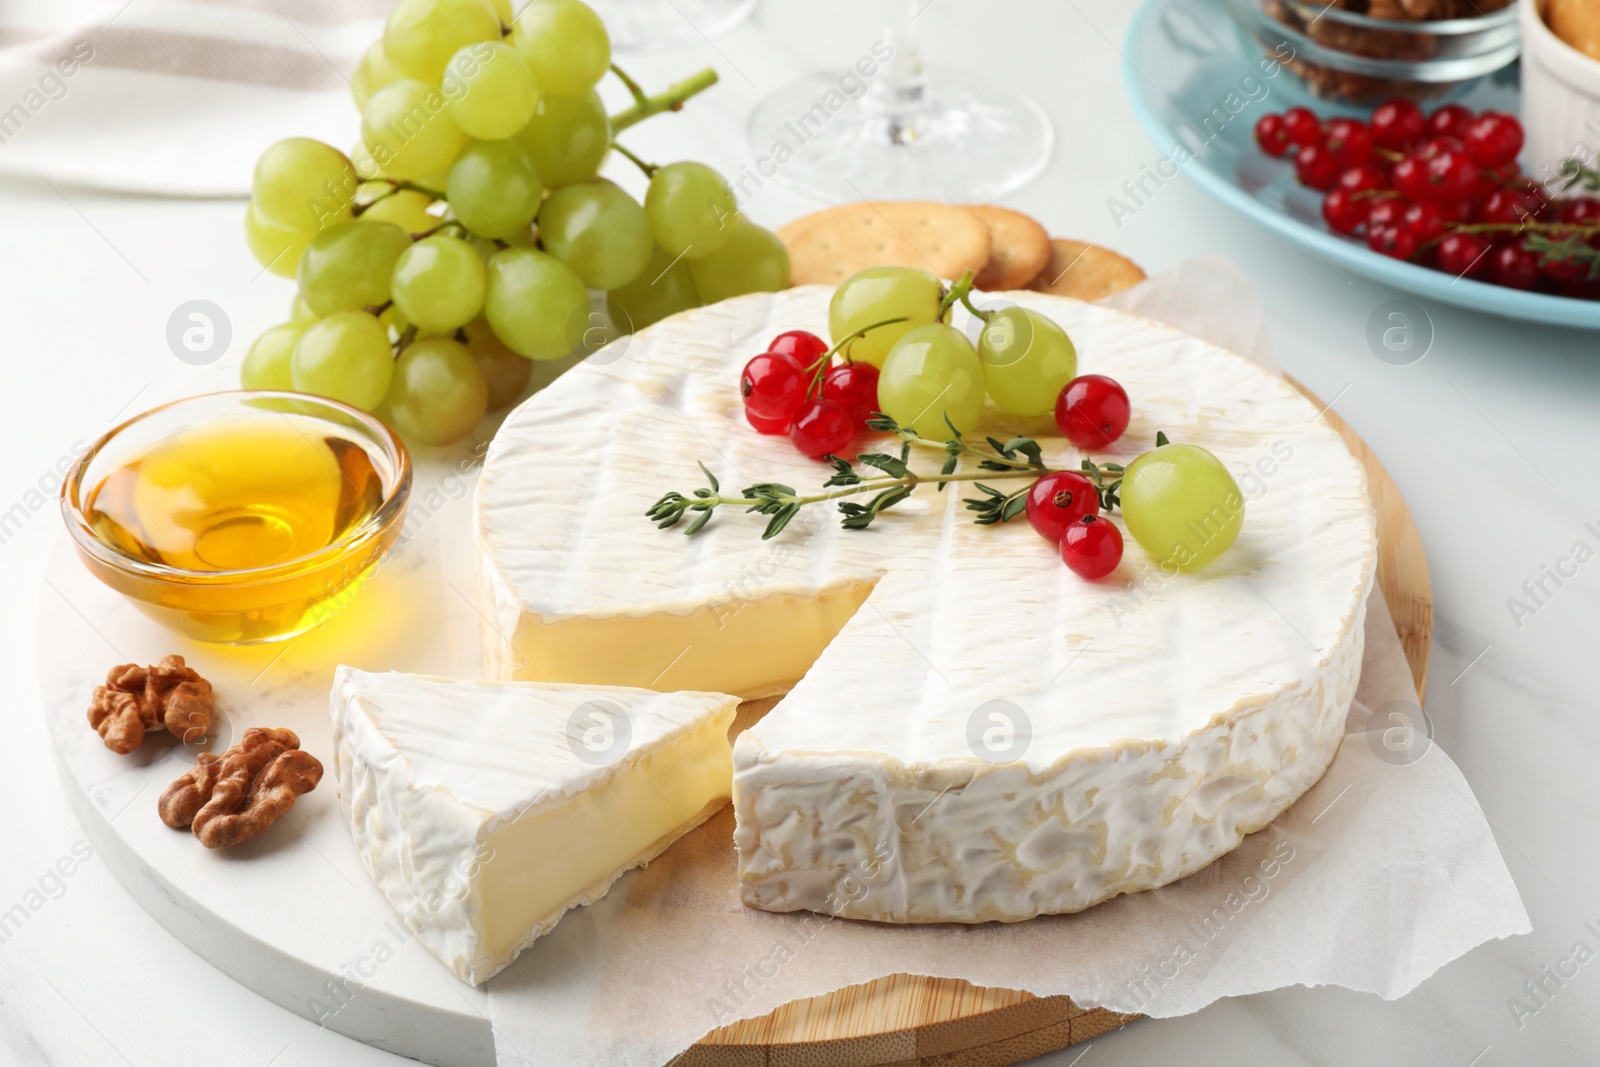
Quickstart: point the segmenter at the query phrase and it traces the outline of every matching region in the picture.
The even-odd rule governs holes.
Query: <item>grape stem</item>
[[[973,286],[974,274],[969,268],[951,287],[944,295],[939,306],[936,321],[943,322],[948,311],[958,301],[962,302],[975,314],[987,321],[988,315],[973,308],[968,298]]]
[[[617,152],[636,165],[644,174],[648,178],[652,178],[660,165],[648,163],[629,150],[619,142],[612,140],[612,146]]]
[[[651,116],[668,111],[680,111],[687,100],[717,83],[719,77],[714,69],[709,67],[673,85],[658,95],[638,98],[632,106],[609,118],[614,135]]]
[[[637,81],[630,76],[614,63],[610,67],[611,72],[617,76],[625,85],[634,99],[636,105],[641,105],[647,102],[647,95]]]

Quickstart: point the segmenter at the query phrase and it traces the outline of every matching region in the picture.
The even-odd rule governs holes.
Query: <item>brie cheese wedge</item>
[[[780,437],[759,435],[744,420],[737,383],[741,365],[776,333],[801,327],[825,335],[830,288],[815,286],[740,298],[674,317],[601,351],[513,412],[492,443],[476,494],[479,590],[490,675],[786,697],[735,743],[733,788],[742,897],[751,906],[899,922],[1013,920],[1080,909],[1121,893],[1156,887],[1206,866],[1295,801],[1322,775],[1339,745],[1360,670],[1365,602],[1376,572],[1376,529],[1362,468],[1316,409],[1283,380],[1235,354],[1116,310],[1031,292],[1005,296],[1056,319],[1077,345],[1080,373],[1110,374],[1131,395],[1133,420],[1122,440],[1093,459],[1126,463],[1152,446],[1157,432],[1210,449],[1236,476],[1246,512],[1238,541],[1204,570],[1171,573],[1129,538],[1121,567],[1102,582],[1080,580],[1024,520],[980,528],[962,502],[970,488],[924,486],[863,531],[843,530],[831,505],[810,505],[773,541],[760,540],[764,517],[725,507],[694,537],[653,528],[644,513],[667,489],[688,493],[704,484],[702,461],[730,496],[751,482],[776,481],[815,493],[829,473]],[[1010,417],[989,406],[981,430],[1002,440],[1019,433],[1038,438],[1051,468],[1077,470],[1083,457],[1048,421]],[[942,450],[915,448],[913,467],[937,470]],[[883,440],[861,439],[855,451],[883,449]]]
[[[460,978],[477,985],[504,967],[571,908],[598,900],[622,873],[652,859],[728,802],[731,770],[729,733],[738,699],[721,694],[527,683],[468,682],[430,676],[365,672],[341,665],[330,698],[341,805],[359,853],[375,884],[423,944]]]

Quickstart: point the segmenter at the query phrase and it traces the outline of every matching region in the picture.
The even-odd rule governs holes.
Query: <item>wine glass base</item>
[[[961,69],[932,66],[926,72],[926,90],[920,105],[891,112],[870,96],[851,73],[838,78],[817,75],[784,87],[759,104],[747,125],[747,136],[762,175],[778,178],[801,191],[831,201],[870,199],[928,199],[960,202],[995,200],[1037,178],[1049,161],[1053,143],[1052,124],[1036,101]]]
[[[606,26],[614,49],[619,52],[638,52],[674,47],[699,41],[726,31],[746,19],[756,6],[757,0],[588,0],[590,6],[600,15]]]

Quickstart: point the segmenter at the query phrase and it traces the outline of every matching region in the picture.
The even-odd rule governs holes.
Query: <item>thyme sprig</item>
[[[698,464],[708,483],[687,496],[675,491],[666,493],[646,513],[663,530],[674,526],[692,513],[694,517],[684,531],[689,536],[702,530],[718,507],[734,506],[769,517],[761,539],[775,538],[805,506],[836,500],[844,529],[865,529],[884,511],[908,498],[920,484],[933,483],[941,489],[951,482],[973,482],[984,495],[975,520],[980,524],[1006,521],[1020,513],[1024,504],[1011,504],[1027,492],[1004,494],[980,482],[1024,477],[1030,482],[1047,473],[1039,443],[1021,436],[1006,442],[987,437],[988,450],[968,443],[951,425],[952,437],[941,444],[925,441],[916,431],[878,413],[868,424],[870,429],[900,438],[899,454],[876,452],[857,454],[855,464],[836,456],[826,457],[832,472],[819,493],[803,494],[783,483],[763,482],[748,486],[736,496],[724,496],[718,480],[703,463]],[[912,448],[920,442],[944,449],[947,458],[938,473],[916,471],[909,465]],[[961,456],[977,457],[980,471],[958,472]],[[873,493],[865,502],[847,499]],[[863,473],[862,467],[881,472],[876,474]]]
[[[1570,233],[1556,238],[1539,232],[1528,236],[1525,241],[1525,248],[1539,257],[1538,265],[1543,268],[1554,262],[1569,262],[1587,268],[1586,279],[1593,280],[1600,272],[1600,250],[1589,244],[1584,233]]]

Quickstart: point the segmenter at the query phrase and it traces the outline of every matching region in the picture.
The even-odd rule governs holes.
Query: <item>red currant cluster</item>
[[[848,361],[832,364],[833,350],[818,336],[802,329],[779,334],[764,353],[748,361],[741,375],[740,388],[747,420],[758,432],[775,435],[787,433],[799,451],[814,459],[843,452],[878,409],[878,368],[869,363]]]
[[[1598,297],[1586,258],[1541,251],[1532,237],[1592,236],[1600,232],[1600,201],[1592,198],[1552,199],[1541,184],[1522,173],[1516,161],[1525,137],[1517,117],[1498,111],[1473,112],[1457,103],[1442,106],[1427,115],[1411,100],[1395,98],[1375,107],[1369,122],[1341,117],[1324,122],[1304,106],[1262,117],[1254,129],[1261,150],[1274,157],[1292,156],[1298,181],[1323,193],[1322,215],[1332,230],[1345,235],[1363,234],[1371,249],[1401,260],[1518,289],[1542,287],[1568,295]]]
[[[1102,499],[1099,488],[1084,473],[1060,471],[1044,475],[1031,486],[1026,499],[1026,515],[1033,528],[1045,539],[1058,544],[1064,564],[1082,577],[1095,580],[1113,572],[1124,554],[1122,536],[1116,525],[1100,517]],[[1131,410],[1127,394],[1117,381],[1106,376],[1090,374],[1077,377],[1064,386],[1056,402],[1055,420],[1064,437],[1085,450],[1106,449],[1122,435],[1130,420]]]

